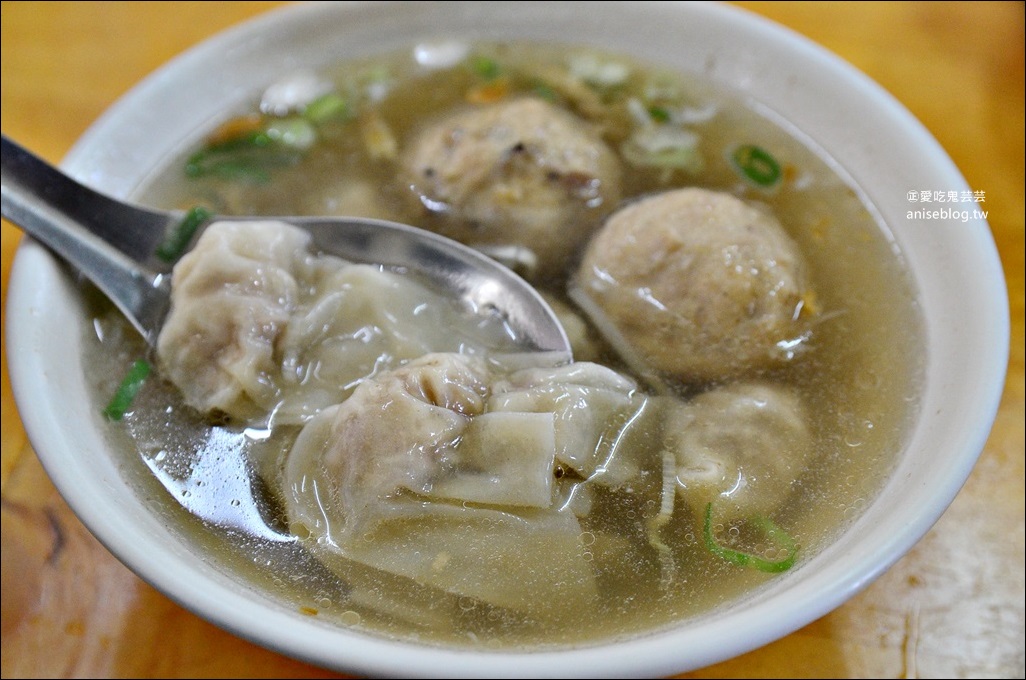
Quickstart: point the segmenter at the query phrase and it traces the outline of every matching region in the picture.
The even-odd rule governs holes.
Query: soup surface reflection
[[[211,227],[176,266],[174,319],[153,356],[112,307],[95,300],[89,376],[102,409],[129,364],[143,356],[157,368],[109,433],[124,453],[126,472],[185,541],[233,576],[295,611],[375,634],[431,643],[531,649],[586,645],[656,630],[744,597],[821,550],[872,501],[899,453],[918,393],[923,341],[913,286],[886,228],[826,158],[760,105],[680,74],[595,49],[567,46],[451,43],[423,44],[402,52],[295,74],[255,94],[250,109],[226,112],[220,126],[163,168],[135,199],[168,207],[238,215],[357,215],[403,222],[456,238],[508,264],[539,288],[565,322],[575,357],[523,353],[499,322],[453,306],[405,272],[345,263],[308,250],[304,236],[270,220],[228,232]]]

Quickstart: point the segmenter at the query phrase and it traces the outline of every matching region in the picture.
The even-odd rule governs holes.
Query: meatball
[[[629,361],[686,381],[714,381],[773,367],[791,358],[807,336],[808,301],[812,299],[803,258],[797,246],[773,216],[730,195],[697,188],[687,188],[647,197],[614,213],[591,242],[579,268],[574,295],[602,327],[619,337],[611,338]]]
[[[531,278],[560,274],[568,257],[577,251],[619,200],[621,175],[617,157],[585,121],[541,99],[524,98],[458,112],[423,129],[403,150],[400,160],[401,178],[419,215],[413,222],[485,251],[498,246],[518,246],[530,249],[535,271],[525,273]]]

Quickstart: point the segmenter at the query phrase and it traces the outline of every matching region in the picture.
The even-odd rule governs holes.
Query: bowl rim
[[[42,312],[71,291],[66,270],[38,244],[23,238],[12,267],[7,300],[7,338],[9,361],[12,386],[26,431],[52,481],[88,529],[132,571],[190,611],[260,645],[326,668],[357,673],[479,677],[556,674],[581,677],[677,673],[707,666],[767,644],[828,613],[868,585],[913,546],[939,518],[965,482],[983,447],[998,408],[1008,359],[1009,325],[1007,293],[996,248],[985,219],[962,224],[937,226],[937,232],[957,242],[962,254],[982,274],[968,283],[960,309],[971,317],[962,321],[990,331],[950,339],[938,329],[928,328],[930,365],[965,348],[972,368],[926,389],[960,388],[975,397],[942,404],[951,423],[934,419],[957,452],[949,469],[930,472],[933,491],[921,511],[889,536],[876,531],[874,548],[856,555],[843,542],[802,565],[803,591],[784,605],[769,603],[773,589],[755,596],[745,618],[715,614],[701,618],[686,630],[671,628],[624,641],[568,650],[521,653],[445,648],[396,643],[382,638],[331,627],[305,616],[269,610],[196,556],[177,550],[162,546],[154,526],[140,527],[115,514],[127,508],[115,500],[97,501],[97,493],[120,486],[109,470],[91,480],[75,462],[76,433],[62,431],[60,407],[48,398],[56,389],[81,388],[74,376],[55,377],[43,336],[54,331]],[[167,103],[168,91],[182,75],[231,53],[252,54],[266,34],[306,27],[354,12],[373,17],[391,16],[397,3],[301,3],[280,8],[223,32],[191,48],[143,80],[96,121],[66,156],[62,167],[80,180],[119,196],[127,196],[144,177],[117,176],[106,169],[139,163],[146,168],[144,157],[124,147],[144,142],[140,134],[122,129],[127,122],[151,122],[171,114],[161,105],[140,117],[139,106]],[[875,144],[914,150],[926,163],[899,162],[899,176],[929,177],[925,184],[961,190],[969,188],[957,168],[926,128],[891,95],[852,66],[800,35],[738,7],[716,3],[611,3],[616,9],[655,18],[678,12],[696,22],[731,30],[804,62],[820,83],[831,77],[844,84],[868,120],[890,122]],[[935,270],[952,264],[929,261],[940,252],[926,248],[913,266]],[[886,515],[888,507],[872,508],[859,523],[868,524]],[[546,3],[511,3],[521,10],[544,12]],[[712,79],[730,77],[732,65],[717,64]],[[893,483],[907,484],[918,493],[913,469]],[[224,93],[237,101],[250,93],[241,85]],[[813,124],[815,145],[830,141]],[[778,624],[766,627],[758,614],[771,614]],[[559,11],[572,11],[578,3],[557,3]],[[908,446],[923,445],[925,433]]]

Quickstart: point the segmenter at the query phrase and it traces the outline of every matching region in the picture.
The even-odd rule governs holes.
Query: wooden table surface
[[[900,678],[1024,678],[1024,7],[1022,2],[888,3],[738,3],[794,29],[839,54],[888,89],[926,125],[954,159],[973,189],[985,191],[989,220],[1007,274],[1012,322],[1009,372],[996,423],[977,467],[949,510],[912,551],[862,593],[827,616],[762,649],[681,677]],[[49,482],[27,440],[12,397],[4,349],[2,385],[2,676],[12,677],[336,677],[329,673],[253,646],[188,613],[138,579],[100,546],[75,518]],[[55,164],[105,108],[163,62],[217,31],[280,4],[272,2],[77,3],[2,2],[2,130]],[[2,226],[3,299],[20,232],[6,222]]]

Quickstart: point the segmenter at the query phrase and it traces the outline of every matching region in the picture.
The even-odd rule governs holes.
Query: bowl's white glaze
[[[712,664],[775,640],[831,611],[880,575],[920,539],[948,506],[968,476],[991,428],[1003,382],[1008,348],[1007,298],[1000,265],[987,223],[980,221],[906,219],[908,190],[926,187],[960,191],[969,187],[931,135],[888,94],[856,70],[800,36],[734,8],[706,3],[639,2],[623,3],[469,3],[456,10],[449,3],[416,2],[397,7],[392,3],[319,3],[286,8],[239,27],[194,48],[149,77],[98,120],[65,159],[64,168],[84,182],[116,196],[128,197],[169,153],[190,142],[222,112],[298,66],[318,64],[434,38],[547,40],[596,44],[700,75],[740,90],[833,157],[876,209],[912,268],[926,322],[927,376],[921,412],[892,480],[862,516],[836,543],[743,604],[681,627],[622,643],[573,651],[523,654],[449,650],[388,641],[339,629],[281,607],[238,585],[180,544],[125,481],[101,434],[101,417],[87,399],[78,334],[68,320],[84,321],[81,303],[65,270],[44,250],[26,239],[13,266],[7,303],[7,335],[13,387],[30,439],[53,481],[79,517],[109,549],[140,576],[192,611],[252,641],[313,663],[348,672],[404,676],[607,676],[672,674]]]

